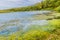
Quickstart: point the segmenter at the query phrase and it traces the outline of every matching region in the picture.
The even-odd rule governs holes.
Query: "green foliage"
[[[60,6],[56,8],[53,10],[60,12]]]
[[[60,28],[60,19],[52,19],[54,20],[50,20],[49,23],[51,26],[52,24],[52,27]]]
[[[41,2],[37,3],[34,5],[24,7],[16,8],[6,9],[4,10],[0,10],[0,13],[10,12],[14,12],[23,11],[29,11],[42,10],[52,10],[57,9],[55,10],[60,11],[60,6],[59,8],[60,4],[60,0],[44,0]]]
[[[50,34],[50,33],[42,31],[36,30],[34,31],[30,31],[24,34],[23,39],[26,40],[46,40],[47,38]]]

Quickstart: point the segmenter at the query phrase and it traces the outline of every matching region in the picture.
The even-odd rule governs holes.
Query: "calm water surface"
[[[20,27],[20,30],[25,30],[29,27],[27,26],[34,25],[44,25],[48,24],[48,21],[46,20],[34,20],[36,19],[32,17],[37,14],[42,14],[50,12],[51,11],[31,11],[33,12],[30,11],[28,12],[19,12],[7,13],[0,14],[0,34],[7,34],[18,31]]]

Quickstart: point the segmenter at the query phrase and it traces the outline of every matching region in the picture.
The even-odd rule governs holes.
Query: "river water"
[[[5,13],[0,13],[0,35],[7,34],[9,34],[15,32],[19,30],[27,30],[28,29],[30,25],[47,25],[48,23],[48,21],[46,20],[36,20],[33,16],[38,14],[42,14],[50,12],[51,11],[31,11],[27,12],[17,12]]]

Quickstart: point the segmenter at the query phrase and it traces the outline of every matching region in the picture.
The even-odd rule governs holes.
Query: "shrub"
[[[31,31],[24,34],[23,39],[24,40],[46,40],[50,33],[42,31],[34,30],[36,31]]]
[[[53,10],[60,12],[60,6],[56,8]]]
[[[49,24],[52,25],[52,27],[60,28],[60,19],[53,19],[55,20],[51,20],[50,19]]]

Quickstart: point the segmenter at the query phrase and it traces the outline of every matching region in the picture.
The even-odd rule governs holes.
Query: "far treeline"
[[[44,0],[40,2],[30,6],[17,8],[6,9],[4,10],[0,10],[0,13],[10,12],[14,12],[25,11],[30,11],[43,10],[54,10],[60,12],[60,0]]]

